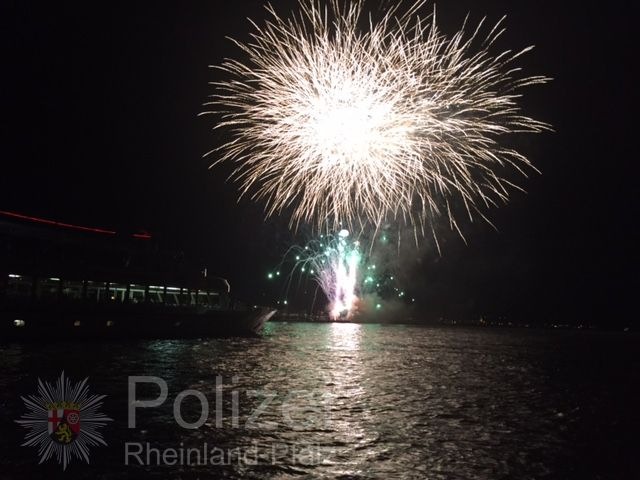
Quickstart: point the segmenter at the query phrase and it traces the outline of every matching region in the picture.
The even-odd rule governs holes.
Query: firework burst
[[[290,211],[292,227],[307,221],[321,229],[338,230],[341,224],[354,231],[371,224],[378,228],[385,221],[400,219],[423,231],[438,215],[446,215],[457,230],[452,203],[462,204],[470,216],[507,199],[512,183],[498,174],[506,166],[524,172],[531,163],[520,153],[499,143],[502,136],[516,132],[540,132],[549,126],[522,114],[517,102],[522,87],[548,81],[542,76],[522,76],[514,61],[533,47],[516,52],[490,53],[503,31],[501,20],[494,28],[484,29],[484,21],[466,34],[466,23],[454,36],[445,36],[437,29],[435,12],[421,17],[426,1],[415,2],[402,13],[397,5],[377,20],[365,13],[365,0],[351,2],[300,0],[300,11],[289,19],[281,18],[270,5],[266,7],[272,19],[261,27],[255,24],[251,43],[234,42],[247,55],[244,61],[228,59],[220,67],[228,78],[214,84],[217,92],[210,99],[208,113],[222,114],[216,128],[230,129],[230,140],[210,153],[217,162],[236,162],[232,177],[241,184],[241,192],[265,203],[267,216]]]

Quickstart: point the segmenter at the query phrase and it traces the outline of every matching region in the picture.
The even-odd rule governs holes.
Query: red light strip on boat
[[[5,216],[47,225],[49,225],[81,231],[96,233],[107,235],[116,235],[115,231],[100,228],[88,227],[50,220],[21,214],[13,212],[4,211],[0,210],[0,214]],[[133,234],[132,237],[136,239],[149,240],[153,237],[145,232],[141,234]]]
[[[151,235],[147,234],[133,234],[132,237],[138,239],[145,240],[149,240],[153,237]]]
[[[83,231],[105,234],[111,235],[115,235],[117,233],[114,231],[99,228],[87,227],[71,224],[44,219],[42,218],[29,216],[11,212],[1,211],[0,209],[0,214],[11,217],[34,222],[37,223],[50,225]]]

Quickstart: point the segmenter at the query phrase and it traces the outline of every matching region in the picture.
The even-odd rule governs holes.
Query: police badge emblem
[[[89,463],[89,447],[97,445],[107,446],[99,430],[112,420],[99,412],[105,395],[90,395],[86,378],[81,382],[73,383],[62,373],[56,383],[52,384],[38,380],[38,394],[22,398],[28,411],[16,422],[29,430],[22,445],[38,447],[38,453],[41,464],[54,456],[65,470],[74,457]]]

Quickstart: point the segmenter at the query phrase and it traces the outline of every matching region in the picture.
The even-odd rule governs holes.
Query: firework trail
[[[385,221],[402,220],[423,233],[438,215],[446,215],[452,227],[459,231],[453,212],[453,203],[463,205],[469,216],[507,200],[512,183],[498,174],[506,167],[524,172],[531,163],[520,153],[499,143],[502,136],[516,132],[540,132],[550,127],[523,114],[517,102],[523,87],[548,81],[542,76],[522,76],[514,61],[533,47],[496,54],[490,53],[503,31],[502,20],[492,28],[484,29],[484,21],[466,33],[467,21],[455,35],[447,37],[436,28],[436,14],[420,16],[426,2],[419,0],[401,13],[399,4],[377,20],[365,13],[365,1],[300,0],[298,13],[288,19],[280,17],[271,6],[266,6],[271,18],[262,28],[255,23],[251,43],[235,42],[247,57],[242,61],[228,58],[220,67],[228,78],[217,83],[206,112],[222,115],[216,127],[230,130],[230,140],[208,154],[215,157],[214,163],[235,162],[233,178],[241,184],[241,194],[265,202],[267,216],[290,211],[293,228],[306,221],[330,232],[346,227],[356,231],[370,225],[379,228]]]
[[[356,284],[358,277],[358,269],[361,258],[361,256],[358,250],[359,244],[357,241],[352,244],[351,249],[347,241],[349,234],[348,230],[342,230],[339,234],[339,238],[337,248],[337,254],[333,255],[329,254],[329,266],[321,271],[322,277],[327,277],[328,284],[335,289],[331,292],[331,307],[330,316],[335,319],[340,317],[340,315],[349,317],[352,313],[356,303]]]

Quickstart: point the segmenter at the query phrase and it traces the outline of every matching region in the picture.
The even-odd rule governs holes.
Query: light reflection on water
[[[330,323],[331,333],[331,343],[328,348],[335,350],[356,350],[359,348],[362,325],[351,323]]]
[[[636,457],[627,454],[635,436],[640,398],[634,387],[638,382],[637,338],[581,332],[556,333],[515,330],[449,329],[335,323],[331,324],[269,324],[263,338],[79,344],[5,345],[0,358],[0,405],[8,419],[19,418],[23,409],[19,395],[32,394],[36,377],[53,379],[63,370],[74,379],[89,376],[92,391],[108,395],[104,410],[116,421],[105,434],[110,447],[92,450],[92,466],[75,465],[74,478],[95,478],[97,472],[108,478],[339,478],[581,478],[617,471],[622,479]],[[123,444],[132,441],[152,443],[156,448],[213,446],[221,448],[255,448],[259,465],[242,464],[174,467],[124,467]],[[128,375],[156,375],[168,381],[169,399],[162,407],[139,412],[139,429],[126,429]],[[22,431],[8,424],[0,437],[4,478],[52,478],[52,470],[35,465],[33,451],[20,447]],[[180,429],[173,419],[172,400],[183,389],[201,390],[211,405],[210,419],[198,430]],[[224,389],[222,429],[213,417],[217,387]],[[197,402],[183,403],[184,418],[196,420],[200,412]],[[232,392],[237,392],[240,414],[235,428],[232,419]],[[317,456],[292,458],[291,451],[307,446]],[[257,418],[251,418],[268,395],[273,399]],[[157,392],[141,389],[151,399]]]

